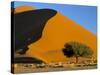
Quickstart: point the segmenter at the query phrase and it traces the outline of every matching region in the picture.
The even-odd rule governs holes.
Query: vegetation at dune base
[[[92,57],[93,52],[91,48],[84,44],[77,42],[69,42],[68,44],[67,42],[62,50],[65,56],[68,57],[75,57],[76,59],[76,63],[78,63],[79,59],[79,57],[87,57],[85,58],[90,57]]]

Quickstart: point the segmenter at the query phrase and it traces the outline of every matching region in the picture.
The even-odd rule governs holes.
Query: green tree
[[[93,52],[90,47],[89,47],[84,44],[77,42],[70,42],[65,44],[65,47],[66,49],[69,44],[72,48],[71,51],[71,53],[73,49],[73,55],[76,59],[76,63],[78,63],[79,57],[91,57],[93,53]],[[68,56],[68,53],[65,55]]]

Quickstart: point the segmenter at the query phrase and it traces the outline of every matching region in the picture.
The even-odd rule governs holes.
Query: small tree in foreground
[[[65,56],[67,56],[68,57],[70,55],[70,57],[73,56],[76,58],[76,64],[78,62],[79,59],[79,57],[91,57],[93,53],[93,52],[90,47],[87,46],[85,44],[79,43],[78,42],[70,42],[65,44],[65,49],[63,49],[63,52]],[[70,46],[70,48],[68,46]],[[71,53],[72,53],[72,54]],[[70,54],[71,54],[71,55]]]

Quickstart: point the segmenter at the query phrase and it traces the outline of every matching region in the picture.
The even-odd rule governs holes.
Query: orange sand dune
[[[36,9],[31,6],[19,6],[15,8],[14,13],[18,13],[31,10],[32,10]]]
[[[41,38],[41,39],[36,42],[31,44],[30,46],[29,44],[29,49],[26,54],[29,56],[36,57],[43,60],[44,61],[48,63],[53,62],[62,62],[67,61],[67,59],[63,54],[61,49],[63,48],[65,43],[67,42],[74,41],[83,43],[87,45],[92,48],[92,49],[94,52],[94,57],[95,59],[97,54],[95,53],[97,52],[96,49],[97,51],[96,46],[96,35],[93,34],[78,24],[68,18],[63,15],[59,13],[57,13],[56,16],[55,16],[47,22],[47,23],[44,29],[43,34]]]

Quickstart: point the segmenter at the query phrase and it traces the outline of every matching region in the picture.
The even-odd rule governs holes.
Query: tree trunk
[[[78,56],[76,56],[76,63],[78,63]]]

